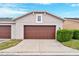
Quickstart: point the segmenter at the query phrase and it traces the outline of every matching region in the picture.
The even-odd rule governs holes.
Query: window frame
[[[36,14],[36,23],[42,23],[42,14]],[[38,21],[38,16],[41,16],[41,21]]]

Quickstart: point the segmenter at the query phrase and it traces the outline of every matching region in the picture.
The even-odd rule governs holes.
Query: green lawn
[[[79,51],[79,40],[71,40],[69,41],[61,43],[63,44],[63,45],[71,48],[78,49]]]
[[[21,42],[23,40],[19,40],[13,39],[14,40],[10,40],[5,42],[0,43],[0,50],[6,49],[14,46]]]

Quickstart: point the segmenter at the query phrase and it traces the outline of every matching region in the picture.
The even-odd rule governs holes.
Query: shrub
[[[73,31],[71,30],[66,30],[62,29],[64,30],[58,30],[57,33],[57,40],[61,42],[65,42],[71,40],[73,36]]]
[[[74,30],[73,35],[73,39],[78,39],[79,41],[79,30]]]

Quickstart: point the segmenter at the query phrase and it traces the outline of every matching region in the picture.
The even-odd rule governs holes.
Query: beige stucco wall
[[[16,34],[14,38],[19,39],[24,39],[24,25],[56,25],[56,32],[60,27],[62,30],[63,26],[63,21],[57,18],[47,14],[42,14],[43,19],[42,17],[43,21],[42,23],[36,23],[36,14],[31,14],[29,15],[28,15],[15,21],[16,23],[16,28],[15,26],[16,30]]]
[[[6,21],[8,20],[4,21],[2,21],[1,19],[0,24],[14,24],[16,22],[12,21]]]
[[[64,23],[63,27],[65,28],[63,29],[79,29],[79,22],[71,20],[65,20]]]

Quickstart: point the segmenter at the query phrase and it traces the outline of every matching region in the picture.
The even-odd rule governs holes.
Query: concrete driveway
[[[79,50],[77,50],[67,47],[63,46],[62,44],[55,40],[52,40],[48,39],[50,40],[46,39],[41,40],[43,39],[39,40],[41,39],[34,39],[36,40],[32,39],[27,39],[25,40],[24,40],[20,43],[14,47],[13,47],[3,50],[0,51],[0,55],[14,55],[12,54],[17,55],[67,55],[65,54],[69,55],[68,54],[72,55],[76,54],[74,55],[79,55]]]

